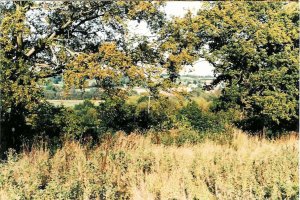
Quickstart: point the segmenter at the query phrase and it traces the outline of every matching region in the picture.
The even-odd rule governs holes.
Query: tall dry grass
[[[151,136],[146,137],[134,134],[128,136],[120,135],[108,138],[95,148],[91,149],[76,142],[66,142],[54,155],[50,155],[50,150],[42,146],[35,147],[29,152],[18,154],[10,153],[8,160],[0,164],[0,199],[118,199],[221,199],[298,199],[298,186],[299,182],[298,169],[298,140],[296,136],[291,136],[279,139],[275,141],[261,140],[255,137],[250,137],[237,131],[231,144],[222,145],[209,141],[195,145],[184,145],[180,147],[151,144]]]

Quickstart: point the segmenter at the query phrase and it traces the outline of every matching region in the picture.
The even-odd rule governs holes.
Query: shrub
[[[88,134],[92,136],[96,136],[97,133],[100,125],[99,112],[98,114],[97,107],[91,102],[86,100],[81,104],[77,105],[74,107],[75,113],[76,115],[80,116],[80,123],[85,129],[85,134]]]
[[[225,122],[220,116],[210,112],[206,112],[199,108],[199,107],[195,101],[191,101],[193,102],[188,103],[185,107],[181,109],[177,117],[181,120],[185,120],[190,123],[191,126],[196,130],[202,132],[208,131],[213,132],[221,132],[225,130]]]
[[[121,130],[126,132],[128,133],[132,131],[136,128],[135,119],[135,105],[127,104],[126,103],[125,99],[117,98],[106,98],[103,102],[99,104],[98,109],[100,120],[100,128],[102,133],[106,132],[110,130],[113,131],[117,131]]]
[[[65,108],[61,107],[56,107],[46,102],[42,104],[41,103],[37,110],[37,114],[34,117],[31,122],[32,128],[34,133],[38,135],[46,135],[50,137],[59,136],[62,131],[63,127],[59,124],[57,120],[58,118],[62,118]]]
[[[32,128],[32,132],[36,135],[45,135],[51,138],[56,137],[64,136],[68,138],[79,139],[88,134],[91,135],[95,135],[99,126],[99,119],[97,111],[95,106],[89,101],[86,101],[82,104],[77,105],[74,109],[70,108],[62,107],[56,107],[48,103],[45,103],[40,106],[35,117],[31,121]]]
[[[176,122],[176,114],[180,108],[180,104],[176,99],[172,99],[171,97],[160,96],[156,98],[150,99],[150,103],[149,105],[149,100],[147,96],[143,96],[137,101],[138,103],[137,105],[135,114],[136,118],[137,126],[142,129],[146,129],[165,130],[169,129],[173,127],[175,122]],[[149,107],[149,114],[148,111],[148,105]]]

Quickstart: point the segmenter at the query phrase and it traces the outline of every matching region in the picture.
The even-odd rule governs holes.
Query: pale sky
[[[177,17],[183,17],[185,13],[189,10],[191,10],[193,14],[196,14],[199,8],[201,7],[202,3],[203,2],[193,1],[167,1],[164,10],[166,13],[168,17],[176,16]]]
[[[179,17],[183,17],[187,10],[191,10],[193,14],[196,14],[198,10],[201,6],[202,2],[192,1],[167,1],[164,10],[167,14],[167,18],[171,19],[172,16]],[[185,69],[179,74],[186,75],[186,74],[193,75],[203,75],[201,76],[209,75],[213,75],[213,67],[206,61],[202,59],[198,60],[193,66],[194,67],[185,67]],[[145,36],[149,36],[151,35],[147,28],[146,23],[137,24],[135,23],[130,23],[129,27],[131,28],[132,33],[141,35]]]

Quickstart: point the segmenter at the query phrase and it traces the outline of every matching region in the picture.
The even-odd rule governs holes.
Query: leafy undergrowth
[[[251,138],[242,133],[235,133],[233,140],[230,144],[219,144],[209,141],[193,145],[186,144],[179,147],[171,145],[167,146],[151,143],[151,136],[144,136],[133,134],[126,136],[122,134],[108,138],[96,147],[89,148],[76,142],[66,142],[54,155],[50,155],[50,149],[41,146],[35,147],[29,152],[24,151],[20,154],[16,154],[11,151],[8,160],[0,164],[0,199],[144,199],[250,199],[298,199],[298,141],[297,137],[290,136],[273,141],[263,140],[253,137]]]

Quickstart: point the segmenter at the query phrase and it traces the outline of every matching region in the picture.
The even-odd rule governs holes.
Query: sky
[[[168,18],[169,17],[174,16],[179,17],[183,17],[187,10],[191,10],[193,14],[197,14],[196,13],[201,6],[202,2],[196,1],[167,1],[164,10],[166,13]]]
[[[171,19],[172,16],[179,17],[183,17],[188,10],[192,10],[190,11],[194,14],[196,14],[198,10],[201,6],[202,2],[196,1],[167,1],[164,10],[167,14],[167,18]],[[186,67],[179,73],[182,75],[199,75],[203,76],[208,75],[213,75],[213,67],[206,61],[202,59],[201,59],[195,63],[192,67]],[[148,32],[146,23],[137,24],[135,23],[130,23],[129,27],[132,27],[129,29],[132,29],[132,33],[147,36],[151,35],[149,31]]]

